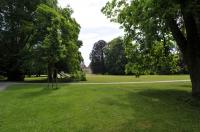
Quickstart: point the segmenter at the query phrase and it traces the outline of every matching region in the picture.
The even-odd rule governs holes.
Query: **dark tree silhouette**
[[[104,57],[104,50],[103,50],[107,43],[103,40],[100,40],[94,44],[93,49],[90,55],[90,61],[91,59],[90,67],[93,73],[96,74],[101,74],[105,73]]]

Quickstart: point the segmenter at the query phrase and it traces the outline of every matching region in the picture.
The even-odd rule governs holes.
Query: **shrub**
[[[86,81],[86,74],[82,71],[78,71],[72,74],[71,75],[72,80],[75,81]]]
[[[0,80],[5,80],[5,77],[1,75],[0,76]]]

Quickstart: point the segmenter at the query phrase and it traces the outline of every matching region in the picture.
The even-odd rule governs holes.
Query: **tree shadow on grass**
[[[179,86],[179,87],[184,88],[188,88],[189,89],[190,88],[191,90],[192,84],[182,84],[180,85]]]
[[[176,90],[172,89],[162,90],[149,89],[147,90],[141,91],[137,93],[139,95],[147,98],[153,102],[158,102],[158,101],[162,103],[169,104],[173,104],[171,105],[177,104],[178,106],[180,105],[184,105],[186,107],[195,107],[200,108],[200,98],[196,98],[192,97],[191,92],[186,91],[182,90]],[[135,95],[131,95],[131,93],[130,93],[129,97],[131,100],[131,97]],[[184,87],[186,87],[185,85]]]
[[[50,94],[54,91],[60,89],[58,88],[47,88],[45,87],[41,89],[35,91],[35,90],[31,92],[26,92],[21,95],[20,98],[32,98],[40,96],[44,96]]]
[[[134,117],[132,120],[130,120],[123,124],[123,129],[129,128],[135,129],[133,130],[158,131],[196,131],[200,129],[200,99],[198,98],[194,98],[191,96],[191,92],[180,90],[175,90],[169,89],[165,90],[147,89],[146,90],[142,90],[138,92],[130,92],[128,95],[129,100],[132,108],[135,112]],[[132,125],[136,126],[133,128]]]
[[[200,99],[191,97],[191,92],[186,90],[174,89],[164,89],[147,88],[136,91],[130,91],[125,95],[117,95],[113,98],[103,98],[99,102],[109,106],[116,106],[115,109],[131,109],[132,112],[129,111],[129,117],[122,117],[127,119],[120,124],[119,123],[116,131],[132,132],[130,131],[148,131],[157,132],[164,131],[168,132],[175,131],[173,132],[188,131],[194,132],[200,130]],[[112,119],[114,120],[117,118],[115,117]],[[123,115],[123,110],[121,114]]]
[[[26,91],[33,89],[39,89],[47,87],[47,84],[43,83],[45,84],[30,84],[26,83],[28,84],[14,83],[16,84],[11,84],[5,89],[8,91],[13,91],[24,90],[28,90]]]

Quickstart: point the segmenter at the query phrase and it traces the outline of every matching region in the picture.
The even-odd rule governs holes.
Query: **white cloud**
[[[59,4],[59,6],[63,7],[67,7],[65,6],[70,5],[74,11],[74,12],[73,16],[76,20],[81,26],[81,31],[79,37],[79,39],[83,41],[83,45],[81,49],[80,50],[84,59],[86,65],[90,64],[89,55],[92,49],[94,43],[101,39],[107,41],[109,41],[116,37],[121,36],[123,35],[123,31],[119,29],[119,25],[115,23],[111,23],[101,12],[101,8],[105,5],[108,0],[58,0]]]

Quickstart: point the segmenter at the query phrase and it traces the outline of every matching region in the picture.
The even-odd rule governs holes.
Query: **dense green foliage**
[[[90,55],[90,61],[91,59],[90,67],[93,73],[98,74],[106,74],[121,75],[125,74],[125,66],[127,62],[126,56],[125,55],[125,51],[123,39],[119,37],[120,38],[116,38],[111,41],[107,43],[105,41],[101,40],[95,43],[92,51]]]
[[[91,59],[90,67],[93,73],[96,74],[101,73],[105,73],[104,54],[104,48],[107,44],[104,40],[100,40],[94,44],[92,51],[90,54],[90,61]]]
[[[83,60],[79,51],[78,51],[82,44],[78,40],[78,36],[80,29],[79,24],[71,17],[72,13],[72,9],[68,7],[63,9],[59,8],[56,0],[48,0],[46,1],[34,0],[32,1],[15,1],[14,3],[11,1],[6,1],[1,3],[1,10],[0,25],[1,33],[0,42],[1,40],[0,48],[2,52],[0,52],[0,64],[0,74],[3,74],[8,77],[8,80],[23,80],[25,74],[34,74],[39,75],[48,73],[51,82],[52,78],[62,71],[78,76],[82,76],[84,79],[84,75],[80,67],[80,64]]]
[[[141,47],[141,45],[133,43],[127,42],[126,45],[126,52],[128,60],[128,62],[126,66],[126,74],[133,74],[137,75],[144,74],[160,74],[158,75],[167,74],[172,74],[183,73],[182,68],[179,63],[181,62],[180,55],[175,48],[173,44],[169,45],[168,48],[167,53],[163,45],[163,44],[159,42],[155,42],[155,44],[152,44],[150,48],[145,49]]]
[[[38,5],[42,3],[46,4],[52,7],[58,3],[54,0],[36,0],[28,1],[14,0],[16,1],[10,0],[1,0],[0,5],[0,71],[3,71],[7,76],[9,81],[10,80],[23,80],[24,78],[23,71],[24,73],[23,67],[23,63],[24,65],[27,44],[28,44],[33,33],[34,28],[33,27],[34,13],[37,8]]]
[[[196,0],[134,0],[129,1],[121,0],[113,0],[108,2],[102,10],[103,13],[112,20],[120,23],[125,30],[127,38],[132,40],[141,45],[145,49],[150,47],[158,42],[163,44],[163,47],[166,51],[168,48],[167,46],[169,42],[175,41],[178,46],[184,61],[187,65],[190,72],[191,79],[192,83],[193,95],[200,95],[200,77],[199,79],[200,71],[200,61],[199,52],[200,48],[199,44],[200,40],[200,17],[199,13],[200,9],[200,1]]]
[[[131,3],[127,3],[124,1],[111,1],[113,2],[108,2],[106,6],[102,10],[109,18],[122,24],[124,28],[126,33],[125,38],[125,43],[126,55],[128,59],[128,62],[126,66],[126,74],[133,74],[137,75],[144,74],[168,74],[181,73],[184,67],[180,66],[181,60],[180,53],[179,55],[179,50],[175,47],[175,43],[169,30],[164,26],[164,22],[158,18],[148,18],[150,12],[146,11],[147,12],[143,11],[143,7],[145,10],[145,4],[150,4],[143,1],[132,1]],[[120,8],[116,8],[117,4]],[[114,14],[117,12],[119,14]],[[122,10],[116,10],[120,9]]]
[[[186,67],[180,65],[182,61],[180,55],[180,54],[174,44],[173,41],[165,44],[165,49],[163,43],[163,42],[156,41],[150,46],[152,47],[142,47],[145,45],[139,44],[127,38],[124,39],[119,37],[114,39],[106,44],[105,45],[102,49],[100,48],[96,48],[91,54],[90,58],[94,59],[91,63],[91,70],[96,70],[93,68],[99,68],[100,66],[103,67],[104,71],[102,72],[97,72],[104,74],[104,73],[114,75],[125,75],[123,74],[133,75],[133,74],[139,77],[139,75],[148,74],[160,74],[158,75],[167,74],[173,74],[184,73],[183,68],[185,68]],[[94,53],[98,53],[99,57],[102,55],[102,61],[104,62],[94,64],[94,60],[97,58],[97,54],[95,57]]]
[[[35,41],[33,42],[37,43],[33,46],[33,51],[35,51],[35,58],[38,59],[39,52],[40,54],[39,59],[43,59],[38,62],[42,62],[46,61],[46,65],[48,68],[49,79],[52,80],[53,76],[53,74],[57,74],[57,72],[61,72],[62,71],[73,74],[76,73],[81,72],[80,65],[82,58],[80,52],[77,50],[80,48],[81,44],[78,40],[79,29],[80,27],[76,22],[75,20],[71,18],[71,12],[69,8],[67,8],[56,10],[49,7],[45,5],[40,5],[36,11],[37,15],[36,24]]]
[[[125,65],[127,64],[127,60],[125,54],[125,47],[124,42],[122,38],[118,38],[114,39],[107,44],[104,49],[104,57],[106,73],[114,75],[124,75],[125,73]]]

